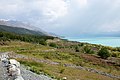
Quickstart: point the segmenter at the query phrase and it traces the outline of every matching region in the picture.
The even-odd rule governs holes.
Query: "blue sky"
[[[68,37],[78,37],[85,34],[92,34],[107,33],[111,33],[120,32],[120,0],[0,0],[0,18],[3,19],[8,19],[21,21],[29,23],[44,30],[48,32],[52,32],[57,34],[60,35]]]

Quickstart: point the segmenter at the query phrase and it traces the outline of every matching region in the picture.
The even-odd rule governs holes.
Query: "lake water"
[[[118,47],[120,47],[120,37],[100,37],[98,38],[67,38],[68,40],[73,41],[85,42],[95,44],[99,44],[107,46]]]

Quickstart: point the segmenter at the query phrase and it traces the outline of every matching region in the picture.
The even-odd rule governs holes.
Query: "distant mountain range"
[[[13,33],[24,34],[30,34],[34,35],[47,36],[51,36],[58,37],[58,35],[51,33],[46,32],[37,27],[31,25],[27,23],[21,22],[20,21],[8,20],[0,19],[0,31],[13,32]]]
[[[15,27],[8,26],[4,25],[0,25],[0,31],[9,32],[20,34],[25,34],[34,35],[45,36],[49,36],[45,34],[44,33],[39,31],[35,31],[23,28]]]

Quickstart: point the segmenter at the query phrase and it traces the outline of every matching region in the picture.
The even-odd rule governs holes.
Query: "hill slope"
[[[38,31],[29,30],[24,28],[12,27],[13,26],[0,25],[0,31],[9,32],[20,34],[25,34],[36,35],[47,36],[45,33]]]

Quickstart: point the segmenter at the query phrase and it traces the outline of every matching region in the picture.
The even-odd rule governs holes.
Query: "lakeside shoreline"
[[[91,37],[86,38],[82,38],[70,37],[65,37],[67,38],[63,38],[69,40],[70,41],[74,41],[87,43],[100,45],[114,47],[120,47],[120,37],[93,37],[89,38]]]

